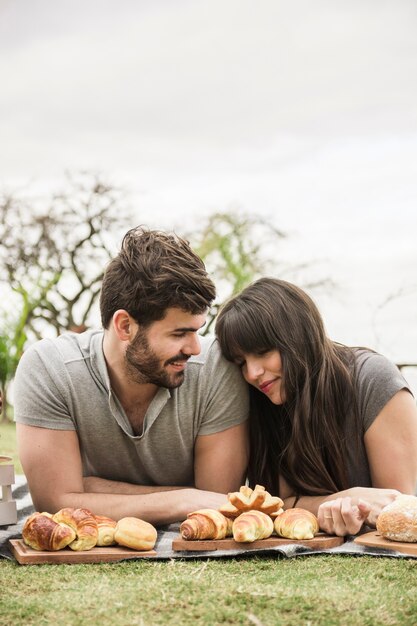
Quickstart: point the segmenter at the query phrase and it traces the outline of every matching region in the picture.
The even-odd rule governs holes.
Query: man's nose
[[[197,334],[193,334],[188,337],[186,342],[182,350],[183,353],[190,356],[199,354],[201,350],[201,346],[199,337]]]

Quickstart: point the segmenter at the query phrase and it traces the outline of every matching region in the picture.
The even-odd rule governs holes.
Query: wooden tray
[[[383,538],[376,530],[359,536],[354,539],[354,542],[360,545],[382,549],[386,549],[393,550],[413,556],[417,556],[417,543],[399,542]]]
[[[320,533],[312,539],[300,540],[294,540],[278,537],[273,537],[249,543],[245,543],[237,542],[230,538],[219,540],[185,540],[180,536],[172,541],[172,549],[175,551],[210,551],[240,549],[250,550],[257,549],[265,549],[278,546],[292,544],[296,544],[315,549],[324,549],[336,547],[340,545],[344,542],[344,538],[332,535],[328,535]]]
[[[17,561],[21,564],[60,564],[65,563],[70,564],[91,563],[114,562],[122,560],[136,558],[155,557],[157,553],[153,550],[147,551],[137,551],[120,546],[96,547],[88,551],[74,551],[69,548],[53,552],[49,551],[38,551],[33,549],[28,546],[20,539],[11,539],[9,542],[11,550]]]

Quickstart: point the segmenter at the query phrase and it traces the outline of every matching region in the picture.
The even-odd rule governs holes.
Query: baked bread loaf
[[[268,538],[272,533],[274,529],[274,523],[270,516],[258,510],[254,510],[252,511],[246,511],[233,520],[233,537],[236,542],[253,542],[257,540]]]
[[[77,551],[90,550],[97,544],[98,536],[98,524],[93,514],[88,509],[78,508],[68,508],[62,509],[53,515],[52,519],[57,523],[64,524],[75,531],[76,537],[73,542],[69,544],[70,549]]]
[[[117,544],[140,551],[153,549],[157,538],[157,529],[149,523],[140,519],[133,517],[125,517],[118,521],[115,529],[114,538]]]
[[[57,551],[67,547],[76,538],[76,534],[74,530],[68,526],[60,524],[53,520],[51,514],[45,513],[35,512],[27,518],[24,524],[22,532],[22,536],[24,543],[35,550]]]
[[[275,518],[274,525],[277,535],[283,537],[290,539],[312,539],[319,531],[319,525],[317,517],[311,512],[301,508],[290,508],[283,512],[282,514]]]
[[[412,495],[401,494],[395,500],[383,508],[376,521],[376,529],[382,536],[393,541],[408,542],[417,542],[417,497]]]
[[[273,517],[282,513],[283,502],[280,498],[269,494],[262,485],[256,485],[254,490],[247,486],[241,486],[238,492],[233,492],[228,494],[228,501],[218,509],[227,517],[235,518],[245,511],[255,510],[259,510],[268,515]]]
[[[98,537],[96,545],[100,547],[112,545],[116,543],[114,537],[115,530],[117,523],[114,519],[105,516],[95,515],[95,519],[97,523],[98,529]]]
[[[183,539],[188,540],[219,539],[223,539],[232,534],[232,520],[225,517],[220,511],[213,509],[201,509],[187,515],[187,519],[180,525],[180,532]]]

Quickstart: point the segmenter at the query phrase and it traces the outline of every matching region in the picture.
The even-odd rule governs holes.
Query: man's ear
[[[118,338],[122,341],[130,341],[134,338],[136,334],[138,329],[138,325],[136,321],[132,318],[126,310],[120,309],[115,312],[112,319],[113,327]]]

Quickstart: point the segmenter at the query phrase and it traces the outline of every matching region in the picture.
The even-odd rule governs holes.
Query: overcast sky
[[[315,268],[338,283],[338,292],[317,297],[331,337],[351,344],[369,344],[396,360],[417,360],[417,3],[413,0],[17,0],[0,0],[0,172],[2,188],[59,189],[65,171],[100,170],[113,182],[127,187],[139,222],[167,229],[190,223],[212,211],[233,208],[266,216],[289,235],[282,252],[288,261],[316,260]],[[386,298],[398,292],[406,294],[379,310]]]

